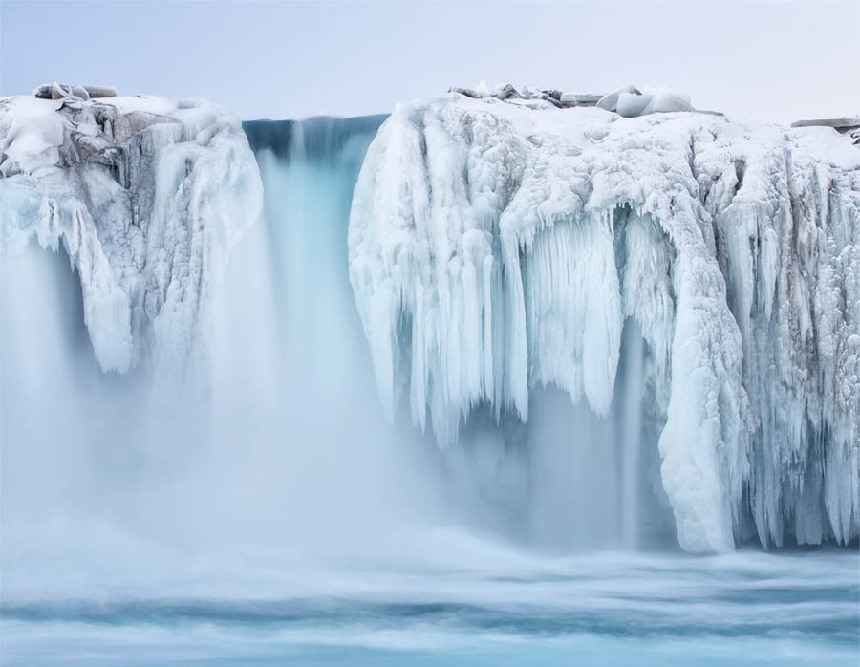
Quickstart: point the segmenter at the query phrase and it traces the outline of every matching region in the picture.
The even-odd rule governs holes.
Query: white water
[[[86,586],[79,595],[56,599],[57,581],[44,586],[50,598],[6,601],[2,625],[4,665],[50,666],[253,665],[570,665],[781,665],[857,665],[857,555],[843,551],[771,554],[745,551],[716,557],[610,552],[561,557],[539,555],[456,531],[435,531],[400,535],[370,558],[291,558],[282,553],[223,553],[190,569],[168,553],[149,554],[145,564],[132,557],[107,568],[117,579]]]

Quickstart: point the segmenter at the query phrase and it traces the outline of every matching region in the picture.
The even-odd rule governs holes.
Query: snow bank
[[[64,249],[80,279],[86,324],[101,370],[124,373],[137,364],[144,352],[151,353],[158,368],[182,368],[205,313],[211,292],[224,267],[230,249],[259,215],[262,205],[262,188],[257,167],[238,119],[222,107],[197,98],[177,101],[157,98],[107,98],[94,101],[71,97],[55,100],[17,97],[0,99],[0,252],[21,252],[33,238],[44,248]]]
[[[557,385],[601,415],[609,411],[624,320],[633,317],[647,342],[652,417],[658,424],[662,483],[674,511],[680,545],[690,551],[724,551],[756,535],[765,546],[852,539],[860,528],[860,150],[831,130],[741,124],[711,115],[666,112],[627,120],[600,108],[557,109],[554,105],[517,105],[494,98],[451,94],[443,98],[400,106],[379,130],[358,178],[350,221],[350,271],[357,304],[372,351],[379,392],[390,417],[403,393],[408,393],[413,419],[423,429],[428,418],[442,447],[456,442],[461,425],[480,404],[527,422],[529,390],[543,384]],[[685,100],[657,92],[646,104],[664,110],[684,107]],[[633,103],[620,90],[612,107]]]

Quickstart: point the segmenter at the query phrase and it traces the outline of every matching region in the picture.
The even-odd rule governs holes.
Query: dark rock
[[[576,94],[564,93],[560,98],[561,105],[567,108],[582,106],[593,106],[604,96],[597,94]]]
[[[471,98],[480,98],[481,96],[475,91],[471,89],[459,87],[452,87],[447,91],[450,93],[455,93]]]
[[[492,96],[503,100],[509,99],[515,97],[521,97],[517,90],[510,84],[507,84],[497,90]]]
[[[839,131],[844,133],[856,128],[860,128],[860,117],[841,117],[837,118],[806,119],[793,122],[790,126],[795,128],[820,126],[831,127]]]

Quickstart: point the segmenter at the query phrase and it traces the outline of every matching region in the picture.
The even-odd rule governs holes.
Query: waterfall
[[[742,225],[765,222],[734,202],[709,214],[696,198],[661,223],[665,211],[604,192],[600,208],[584,208],[592,188],[606,186],[602,116],[582,115],[588,133],[574,133],[560,154],[556,134],[528,134],[478,111],[418,106],[384,117],[240,122],[223,109],[198,101],[178,103],[144,102],[176,117],[127,136],[115,127],[156,117],[122,109],[39,107],[56,145],[26,140],[0,183],[3,250],[0,329],[4,529],[26,530],[61,518],[86,543],[86,525],[104,522],[147,540],[203,550],[246,543],[277,550],[377,549],[390,535],[440,524],[463,525],[532,546],[563,550],[677,545],[694,550],[722,550],[757,536],[763,543],[849,541],[855,528],[851,390],[845,383],[839,433],[803,420],[793,445],[762,437],[791,426],[797,406],[765,412],[774,396],[759,385],[776,372],[763,330],[784,334],[765,293],[796,288],[777,272],[773,228],[753,247]],[[702,130],[676,118],[682,129],[669,131],[650,121],[642,127],[689,171],[687,139]],[[830,209],[835,249],[857,217],[848,204]],[[115,163],[80,158],[92,135],[105,142]],[[833,340],[855,325],[851,311],[826,320]],[[684,183],[697,193],[692,177],[664,172],[658,194]],[[821,285],[830,285],[842,265],[818,257]],[[707,162],[713,180],[737,177],[736,167]],[[614,140],[620,155],[637,148],[625,136]],[[584,179],[580,157],[587,149],[593,174]],[[38,476],[50,481],[42,489],[18,483]],[[835,379],[848,371],[825,364]],[[704,235],[698,215],[714,226]],[[744,291],[759,271],[757,290]]]
[[[666,507],[655,500],[656,434],[642,435],[646,347],[640,330],[631,319],[625,328],[610,412],[601,417],[551,384],[531,396],[529,424],[479,409],[463,421],[458,445],[440,450],[430,432],[421,434],[404,408],[388,423],[376,392],[373,363],[350,286],[347,234],[354,185],[366,151],[384,117],[295,121],[247,121],[243,125],[263,183],[263,211],[231,252],[182,389],[144,364],[124,376],[101,372],[88,339],[79,282],[66,256],[35,247],[4,259],[3,317],[4,456],[20,474],[51,460],[57,483],[46,492],[24,489],[8,478],[4,493],[15,516],[29,516],[39,506],[42,520],[59,513],[79,531],[95,517],[152,540],[199,548],[246,543],[284,549],[370,548],[383,534],[434,521],[461,523],[529,544],[565,549],[636,547],[642,534],[648,543],[665,539]],[[532,272],[553,271],[552,246],[538,239],[545,256]],[[57,419],[38,420],[46,396]],[[536,295],[530,295],[530,313],[538,318]]]
[[[334,406],[351,392],[367,365],[367,355],[348,280],[346,240],[348,217],[354,183],[365,151],[384,117],[351,119],[316,118],[306,121],[250,121],[243,125],[260,167],[265,192],[263,230],[256,230],[265,238],[256,255],[267,259],[276,296],[269,304],[276,317],[279,334],[274,356],[285,355],[288,373],[301,378],[302,390],[324,393]],[[237,266],[233,274],[245,274],[245,268]]]
[[[622,337],[622,347],[621,364],[617,381],[622,387],[618,401],[620,416],[620,456],[621,482],[620,489],[622,509],[621,531],[624,546],[629,549],[636,549],[639,541],[642,466],[643,458],[642,447],[644,384],[645,373],[643,368],[645,348],[640,328],[629,320]]]

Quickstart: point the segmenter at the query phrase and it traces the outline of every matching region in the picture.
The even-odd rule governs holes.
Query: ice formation
[[[233,245],[256,219],[262,207],[262,187],[257,167],[238,119],[225,109],[203,100],[118,97],[91,100],[70,90],[52,100],[24,97],[0,98],[0,252],[20,252],[34,238],[43,248],[64,249],[80,279],[85,322],[101,370],[125,373],[149,353],[158,369],[182,369],[205,316],[210,295]]]
[[[541,385],[555,385],[599,415],[609,412],[625,319],[632,317],[645,339],[648,413],[659,434],[660,476],[674,514],[679,544],[689,551],[724,551],[755,536],[766,546],[850,541],[860,533],[860,149],[829,128],[789,129],[688,112],[664,113],[628,119],[600,108],[562,109],[544,98],[513,104],[502,97],[451,93],[443,98],[400,106],[382,126],[367,155],[356,186],[349,231],[350,273],[357,304],[372,351],[379,393],[391,417],[406,391],[414,421],[423,428],[428,417],[442,447],[455,442],[461,427],[480,405],[527,422],[530,391]],[[680,105],[654,96],[646,104]],[[633,105],[621,92],[613,105]]]

